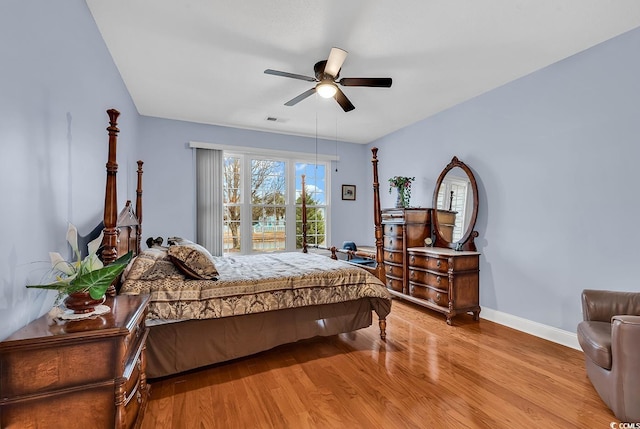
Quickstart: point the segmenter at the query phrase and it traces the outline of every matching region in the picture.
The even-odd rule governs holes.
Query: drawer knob
[[[416,272],[412,271],[410,273],[410,278],[413,279],[414,279],[415,275],[415,273]]]
[[[415,256],[413,255],[410,256],[410,261],[411,263],[415,263]]]
[[[440,284],[441,280],[441,278],[442,277],[438,276],[436,278],[436,283],[439,284]]]
[[[437,267],[439,268],[441,266],[441,262],[439,259],[436,264]]]
[[[436,296],[436,302],[440,302],[441,298],[441,294],[439,293],[437,293]]]

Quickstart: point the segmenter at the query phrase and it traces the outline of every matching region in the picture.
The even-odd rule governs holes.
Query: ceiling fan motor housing
[[[314,68],[315,76],[318,81],[322,81],[327,79],[334,80],[338,78],[339,75],[339,71],[336,76],[332,76],[328,74],[324,73],[325,68],[327,61],[328,60],[324,60],[317,62],[314,66]]]

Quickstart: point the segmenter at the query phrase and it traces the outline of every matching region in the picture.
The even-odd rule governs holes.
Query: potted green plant
[[[57,252],[49,252],[53,273],[56,279],[53,283],[25,286],[29,288],[36,288],[57,290],[59,294],[59,299],[66,295],[63,302],[67,308],[77,313],[85,313],[92,312],[96,306],[104,303],[106,290],[123,271],[132,257],[132,252],[127,253],[109,265],[104,266],[97,253],[102,242],[103,234],[88,244],[88,255],[82,260],[78,246],[78,234],[75,225],[69,224],[67,235],[67,240],[72,249],[75,261],[71,262],[67,261]]]
[[[396,208],[404,208],[409,207],[411,194],[411,184],[415,177],[395,176],[389,179],[389,193],[391,193],[394,188],[397,190],[397,195]]]

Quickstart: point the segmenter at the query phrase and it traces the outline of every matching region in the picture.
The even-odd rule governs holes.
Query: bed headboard
[[[105,198],[103,223],[104,223],[101,259],[106,266],[131,250],[135,254],[140,253],[140,248],[142,228],[142,161],[138,161],[135,211],[130,201],[127,201],[123,209],[118,212],[117,199],[117,173],[118,169],[117,158],[117,141],[119,130],[117,126],[117,122],[120,112],[114,109],[108,109],[107,113],[109,117],[109,125],[107,129],[109,137],[108,156],[106,167],[107,176],[106,181]],[[113,286],[106,292],[110,295],[115,295],[115,289]]]

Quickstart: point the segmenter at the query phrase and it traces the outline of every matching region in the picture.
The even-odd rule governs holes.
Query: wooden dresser
[[[70,321],[54,321],[47,314],[32,322],[0,343],[0,428],[129,428],[137,426],[141,423],[149,392],[145,371],[145,344],[147,333],[145,325],[148,296],[123,296],[107,299],[105,304],[112,308],[111,312],[91,319]]]
[[[447,324],[452,325],[452,317],[459,313],[472,312],[475,320],[479,320],[480,307],[479,302],[479,252],[471,251],[456,251],[448,248],[428,247],[412,247],[407,249],[408,257],[408,281],[409,287],[408,296],[403,296],[403,298],[423,306],[446,314]]]
[[[400,293],[408,294],[408,276],[407,248],[424,245],[424,239],[431,236],[431,209],[425,208],[396,208],[392,209],[382,209],[382,216],[384,260],[387,288]]]

